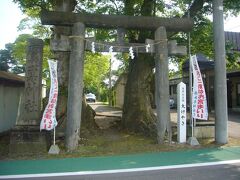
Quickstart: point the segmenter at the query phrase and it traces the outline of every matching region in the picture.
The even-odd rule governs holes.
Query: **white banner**
[[[206,120],[208,119],[208,115],[207,100],[204,86],[200,70],[198,64],[196,55],[192,56],[191,57],[191,65],[193,73],[193,82],[192,101],[192,117],[198,119]]]
[[[49,60],[48,59],[49,69],[50,69],[51,85],[48,103],[44,111],[40,126],[40,131],[43,129],[47,130],[51,130],[57,126],[56,113],[56,109],[58,93],[58,87],[57,70],[57,62],[56,62]]]

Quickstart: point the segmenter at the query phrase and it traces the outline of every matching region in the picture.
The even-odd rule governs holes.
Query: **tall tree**
[[[12,48],[12,44],[6,44],[5,47],[5,49],[0,50],[0,70],[3,71],[9,71],[10,69],[11,63],[12,65],[14,60],[11,54]]]
[[[7,71],[18,74],[21,73],[23,73],[25,71],[24,64],[19,63],[13,55],[14,44],[10,43],[5,45],[5,49],[0,50],[0,70],[3,71]]]
[[[101,86],[103,86],[103,82],[107,77],[108,72],[109,68],[109,58],[111,57],[105,56],[104,56],[98,53],[96,54],[90,53],[92,52],[87,52],[86,55],[84,63],[84,91],[87,92],[91,92],[97,95],[98,99],[101,95],[101,93],[99,90],[104,87]]]
[[[156,134],[156,127],[155,125],[156,119],[151,107],[150,96],[150,83],[152,75],[152,71],[154,66],[154,61],[153,56],[145,54],[136,54],[134,59],[129,60],[128,75],[127,81],[125,89],[125,93],[123,111],[123,118],[122,123],[125,128],[144,133],[150,135]],[[140,1],[134,1],[126,0],[124,7],[125,7],[124,12],[127,15],[153,16],[154,14],[155,0],[145,0],[140,3]],[[127,34],[130,42],[139,42],[144,43],[145,39],[153,37],[153,33],[148,31],[143,31],[139,32],[129,31]]]

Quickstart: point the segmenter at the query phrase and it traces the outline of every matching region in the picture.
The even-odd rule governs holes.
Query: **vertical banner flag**
[[[196,55],[190,57],[192,58],[190,59],[193,73],[193,81],[192,100],[192,117],[198,119],[207,120],[208,118],[208,112],[206,95],[204,86],[200,70],[198,64]]]
[[[51,61],[53,60],[48,60],[49,67],[50,71],[51,83],[50,91],[48,104],[47,105],[44,111],[40,126],[40,131],[43,129],[47,130],[51,130],[57,126],[56,113],[56,109],[58,93],[58,87],[57,70],[57,62]]]

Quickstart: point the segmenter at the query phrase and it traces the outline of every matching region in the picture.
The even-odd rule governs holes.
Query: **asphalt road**
[[[76,175],[66,176],[48,177],[28,178],[26,180],[240,180],[240,163],[235,164],[215,165],[210,166],[194,167],[185,168],[169,169],[160,170],[146,171],[130,172],[118,173],[106,174],[84,175]],[[20,178],[22,180],[26,178]]]

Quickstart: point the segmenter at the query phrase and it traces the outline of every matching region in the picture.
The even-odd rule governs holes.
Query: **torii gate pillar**
[[[85,25],[82,23],[78,22],[73,25],[72,33],[72,37],[70,41],[70,48],[71,52],[70,55],[69,74],[68,97],[67,110],[67,114],[68,120],[67,118],[66,135],[66,145],[68,150],[73,150],[77,147],[79,138],[80,131],[81,115],[82,105],[83,83],[83,77],[84,55],[84,45],[85,29]]]
[[[155,74],[155,95],[157,110],[157,137],[158,143],[162,144],[164,142],[164,138],[167,130],[168,136],[168,140],[171,141],[171,134],[172,136],[171,129],[170,118],[169,97],[169,86],[168,55],[168,48],[167,35],[165,27],[160,26],[155,32],[155,43],[157,43],[155,47],[155,65],[156,69]]]

